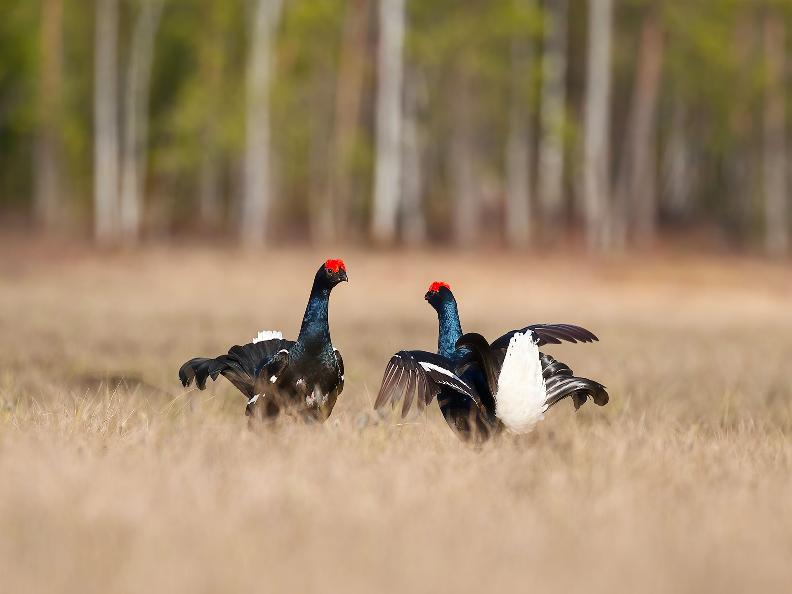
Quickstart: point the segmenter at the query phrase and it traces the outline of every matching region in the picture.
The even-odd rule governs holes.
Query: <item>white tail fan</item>
[[[252,339],[252,343],[256,343],[276,339],[282,339],[283,337],[281,331],[274,331],[262,330],[264,331],[259,331],[256,337]]]
[[[539,350],[532,333],[528,330],[525,334],[517,333],[511,338],[498,380],[498,388],[496,396],[496,415],[503,423],[509,431],[516,433],[524,433],[529,431],[541,420],[546,409],[546,389],[539,354]]]

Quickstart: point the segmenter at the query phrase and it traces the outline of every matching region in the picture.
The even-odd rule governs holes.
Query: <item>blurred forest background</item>
[[[782,255],[789,249],[788,51],[791,0],[0,0],[0,213],[10,227],[95,239],[99,244],[132,243],[148,238],[206,236],[235,238],[252,245],[282,241],[479,244],[522,246],[579,242],[596,251],[652,244],[659,237],[711,236],[727,246]]]

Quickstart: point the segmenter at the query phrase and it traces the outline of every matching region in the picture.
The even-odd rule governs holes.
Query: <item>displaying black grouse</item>
[[[186,388],[194,378],[199,389],[205,389],[207,378],[214,380],[222,373],[247,399],[246,414],[264,418],[275,418],[283,409],[293,412],[304,419],[324,421],[331,413],[344,384],[344,366],[340,352],[332,347],[328,322],[329,300],[332,289],[341,282],[349,281],[343,260],[328,260],[317,270],[297,341],[284,340],[280,332],[262,332],[249,344],[233,346],[227,354],[212,358],[195,358],[186,362],[179,370],[179,378]]]
[[[548,408],[565,397],[572,397],[576,410],[589,398],[602,407],[610,399],[603,385],[592,380],[575,377],[568,366],[539,351],[538,347],[563,341],[588,343],[599,340],[594,334],[582,327],[566,324],[535,324],[506,333],[490,344],[479,334],[463,334],[456,301],[448,283],[434,282],[424,297],[437,312],[439,324],[438,353],[415,350],[396,352],[387,365],[375,409],[403,398],[402,415],[406,416],[414,401],[421,407],[428,405],[436,395],[440,408],[449,426],[463,439],[486,439],[505,428],[516,433],[528,432],[541,419]]]

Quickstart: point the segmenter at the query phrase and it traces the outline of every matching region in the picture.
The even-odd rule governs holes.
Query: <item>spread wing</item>
[[[472,399],[481,407],[480,399],[473,389],[455,373],[452,363],[447,358],[425,351],[413,350],[411,351],[400,351],[393,355],[386,367],[381,387],[374,406],[376,410],[390,402],[394,404],[403,396],[402,417],[406,416],[415,400],[420,409],[428,405],[444,386]]]
[[[549,344],[560,344],[564,341],[574,343],[582,342],[587,343],[598,341],[598,337],[588,330],[579,326],[568,324],[533,324],[523,328],[510,331],[497,339],[491,344],[491,348],[506,350],[513,335],[517,333],[524,333],[530,330],[536,338],[539,347]]]

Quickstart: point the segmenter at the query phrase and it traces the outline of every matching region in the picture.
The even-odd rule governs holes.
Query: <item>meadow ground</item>
[[[491,591],[790,592],[792,585],[792,277],[789,266],[732,258],[654,257],[647,260],[436,252],[390,254],[352,250],[243,253],[226,248],[154,247],[142,251],[97,255],[78,247],[2,242],[0,298],[0,591],[9,593],[218,592],[487,592]],[[458,443],[434,407],[403,422],[370,413],[386,359],[398,348],[433,348],[437,322],[422,296],[431,280],[448,280],[459,297],[464,326],[492,337],[527,322],[564,321],[591,327],[603,342],[547,349],[581,374],[604,382],[612,399],[605,409],[588,404],[576,415],[567,401],[552,410],[534,434],[504,437],[476,452]],[[187,357],[220,353],[265,328],[296,334],[313,272],[326,257],[345,257],[351,282],[335,290],[331,305],[331,332],[347,363],[347,386],[328,424],[308,427],[283,424],[259,432],[247,429],[243,398],[223,379],[202,392],[180,388],[175,372]]]

